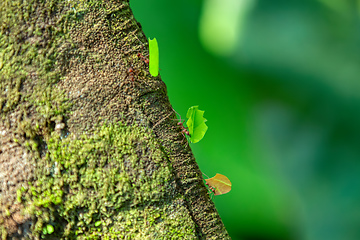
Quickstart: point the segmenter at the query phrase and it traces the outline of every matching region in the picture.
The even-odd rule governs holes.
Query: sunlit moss
[[[194,236],[195,228],[184,206],[182,197],[174,192],[173,187],[174,182],[169,165],[164,153],[160,149],[158,144],[145,129],[135,126],[126,126],[119,123],[115,124],[104,124],[97,131],[77,137],[71,134],[66,138],[62,139],[54,132],[47,143],[48,151],[45,158],[37,163],[37,181],[25,191],[20,191],[22,201],[27,207],[27,212],[36,217],[33,233],[39,235],[47,224],[53,225],[55,230],[54,235],[61,237],[74,237],[79,235],[96,239],[98,237],[131,236],[135,237],[151,235],[156,233],[160,236],[173,236],[174,232],[187,236]],[[180,211],[183,216],[170,217],[171,214],[178,215]],[[157,232],[157,228],[165,230],[165,232]]]

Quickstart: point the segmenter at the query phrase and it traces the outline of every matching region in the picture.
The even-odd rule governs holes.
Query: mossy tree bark
[[[39,1],[5,0],[0,3],[0,192],[0,222],[2,238],[59,239],[85,238],[96,239],[100,237],[106,239],[168,239],[173,238],[198,239],[229,239],[228,235],[203,183],[202,176],[189,146],[177,126],[176,117],[167,97],[166,87],[159,77],[152,77],[148,71],[148,66],[142,57],[148,54],[147,40],[131,12],[128,1],[114,0],[95,0]]]

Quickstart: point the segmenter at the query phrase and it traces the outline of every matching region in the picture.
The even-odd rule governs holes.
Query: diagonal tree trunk
[[[148,66],[142,57],[148,55],[148,44],[140,26],[134,18],[127,1],[115,0],[53,0],[49,1],[31,0],[2,0],[0,4],[0,224],[2,239],[30,238],[65,239],[229,239],[227,232],[204,186],[202,176],[189,146],[177,126],[176,117],[167,97],[166,87],[159,77],[152,77],[148,71]]]

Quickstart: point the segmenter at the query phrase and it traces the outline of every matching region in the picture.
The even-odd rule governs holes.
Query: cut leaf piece
[[[194,143],[199,142],[204,136],[208,128],[206,124],[205,123],[207,120],[203,117],[204,111],[199,110],[197,106],[193,106],[188,109],[187,115],[186,115],[188,119],[186,124],[189,130],[190,138],[191,142]]]
[[[214,195],[221,195],[227,193],[231,190],[231,183],[229,179],[225,176],[217,173],[214,177],[210,178],[205,180],[207,184],[215,189]]]
[[[152,41],[149,37],[149,71],[151,75],[155,77],[158,76],[159,68],[159,53],[158,44],[156,38],[152,39]]]
[[[46,227],[47,231],[48,234],[52,234],[54,231],[54,229],[52,225],[48,224]]]

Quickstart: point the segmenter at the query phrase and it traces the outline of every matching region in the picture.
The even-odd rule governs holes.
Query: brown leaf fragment
[[[227,193],[231,190],[231,185],[232,185],[229,179],[225,176],[217,173],[214,177],[210,178],[205,180],[207,184],[215,189],[214,195],[221,195]]]

